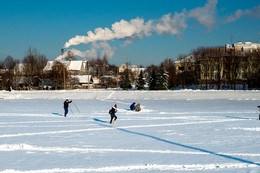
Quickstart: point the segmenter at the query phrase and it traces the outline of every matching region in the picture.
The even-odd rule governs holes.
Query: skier
[[[260,119],[260,106],[256,106],[259,108],[259,113],[258,111],[259,117],[259,121]]]
[[[131,111],[135,110],[135,102],[130,105],[130,110],[133,110]]]
[[[135,107],[135,111],[137,112],[141,111],[141,108],[139,102]]]
[[[73,100],[69,101],[67,98],[66,101],[64,103],[64,109],[65,113],[64,111],[64,116],[65,118],[68,112],[69,103],[73,102],[71,101]]]
[[[115,104],[109,111],[109,113],[111,116],[110,124],[114,123],[112,124],[114,124],[117,118],[118,117],[114,114],[117,112],[117,105]],[[114,120],[113,121],[113,119],[114,119]]]

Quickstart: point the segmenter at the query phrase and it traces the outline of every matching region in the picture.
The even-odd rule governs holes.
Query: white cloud
[[[210,29],[214,28],[216,17],[217,9],[216,11],[216,6],[218,2],[218,0],[208,0],[206,4],[202,7],[200,7],[193,9],[189,11],[188,16],[189,18],[193,18],[197,20],[198,23],[202,25],[209,30],[212,30]]]

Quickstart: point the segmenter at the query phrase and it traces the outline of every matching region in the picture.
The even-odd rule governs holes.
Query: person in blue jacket
[[[64,109],[65,113],[64,111],[64,116],[65,118],[68,112],[69,103],[73,102],[71,101],[73,100],[69,101],[67,98],[66,101],[64,103]]]
[[[130,110],[133,110],[131,111],[135,110],[135,102],[130,105]]]

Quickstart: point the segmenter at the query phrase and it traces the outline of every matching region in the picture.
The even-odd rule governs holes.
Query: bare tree
[[[7,56],[1,64],[2,68],[1,75],[2,88],[9,88],[7,89],[12,90],[10,89],[14,87],[17,85],[14,85],[15,78],[14,77],[14,68],[19,62],[19,60],[14,60],[12,56]]]
[[[48,74],[48,78],[55,84],[55,89],[59,89],[63,88],[64,84],[64,77],[65,79],[66,84],[65,85],[67,85],[67,83],[70,83],[68,82],[67,82],[69,78],[68,72],[66,68],[62,63],[58,61],[54,61],[53,67],[51,72]]]
[[[26,53],[23,60],[24,70],[29,82],[28,83],[30,88],[33,83],[33,78],[37,76],[37,78],[41,79],[43,74],[43,68],[46,66],[47,62],[47,57],[46,59],[45,55],[39,54],[37,51],[37,49],[33,49],[29,48]],[[34,84],[35,85],[37,85],[38,84]]]
[[[14,68],[17,63],[18,62],[14,60],[12,56],[7,56],[4,61],[3,64],[4,62],[4,67],[9,70],[10,73]]]

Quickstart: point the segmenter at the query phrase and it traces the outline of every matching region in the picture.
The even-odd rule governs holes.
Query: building
[[[126,68],[127,69],[131,72],[136,75],[139,75],[141,71],[145,72],[146,70],[146,68],[141,68],[136,65],[132,65],[132,66],[126,64],[122,64],[119,68],[119,73],[121,73],[125,72]]]
[[[225,45],[226,51],[228,51],[232,50],[242,52],[249,52],[258,51],[260,49],[260,45],[259,43],[255,43],[248,41],[246,42],[238,42],[234,44],[227,44]]]
[[[194,55],[190,55],[188,56],[183,58],[177,61],[175,61],[175,63],[176,73],[179,74],[185,71],[190,71],[195,70],[194,63],[195,65],[195,59]]]
[[[119,68],[119,73],[121,73],[121,74],[125,72],[128,68],[129,73],[131,73],[130,77],[132,85],[133,86],[137,85],[136,84],[136,82],[139,77],[141,71],[143,72],[143,76],[146,77],[148,76],[148,72],[147,72],[146,68],[141,68],[136,65],[132,65],[132,66],[126,64],[122,64]]]
[[[14,68],[14,75],[25,75],[25,73],[24,68],[25,68],[23,63],[18,63],[20,64],[16,64]]]
[[[91,75],[71,75],[71,79],[72,78],[74,79],[78,81],[75,82],[75,86],[79,86],[81,88],[93,89],[94,87],[93,83],[93,79]]]
[[[86,65],[87,61],[74,61],[70,60],[67,65],[67,69],[70,74],[73,75],[83,75],[87,73]]]
[[[86,75],[87,73],[87,68],[86,70],[87,66],[87,61],[78,61],[70,60],[68,61],[60,61],[66,68],[70,75]],[[48,61],[44,69],[43,70],[44,72],[48,72],[52,70],[55,63],[53,62],[55,61]]]

